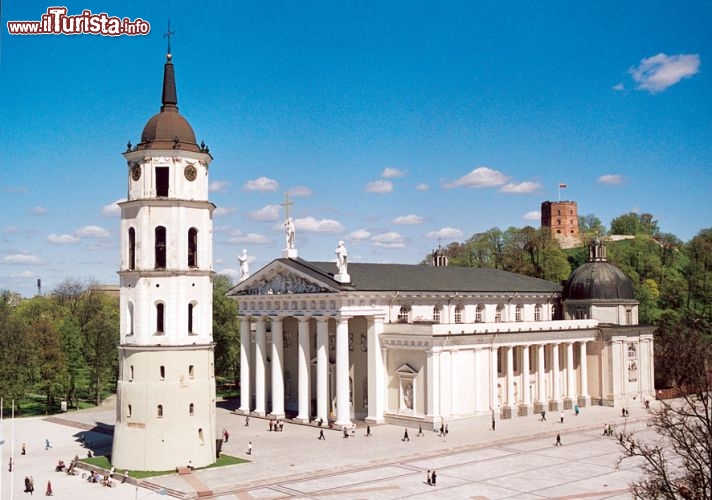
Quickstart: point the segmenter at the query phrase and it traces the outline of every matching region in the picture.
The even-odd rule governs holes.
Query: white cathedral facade
[[[212,158],[204,144],[198,147],[192,127],[178,112],[173,63],[169,52],[165,63],[161,111],[148,121],[143,130],[140,143],[132,148],[130,142],[124,156],[127,161],[128,199],[121,204],[120,318],[119,374],[117,386],[117,413],[111,463],[119,469],[144,470],[168,470],[190,463],[199,468],[214,463],[216,455],[214,350],[212,335],[213,264],[212,259],[212,214],[215,207],[208,199],[208,169]]]
[[[439,426],[443,420],[482,415],[508,418],[589,405],[625,405],[654,397],[652,328],[637,325],[637,307],[632,286],[618,269],[605,261],[605,246],[592,244],[589,261],[573,273],[566,286],[494,269],[453,268],[442,265],[348,264],[348,270],[332,262],[310,262],[293,256],[277,259],[234,287],[227,295],[238,301],[241,320],[241,413],[279,417],[290,415],[301,421],[322,420],[342,427],[355,421]],[[446,264],[442,255],[436,253],[433,264]]]

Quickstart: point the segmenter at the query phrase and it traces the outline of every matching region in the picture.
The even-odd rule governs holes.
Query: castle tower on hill
[[[191,125],[178,112],[173,63],[169,48],[164,68],[161,109],[145,124],[139,145],[126,149],[128,192],[127,201],[121,203],[120,315],[119,377],[117,388],[117,413],[111,463],[119,469],[142,470],[169,470],[192,463],[197,468],[216,462],[214,348],[212,333],[212,287],[213,280],[212,243],[212,214],[215,207],[208,199],[208,168],[212,158],[204,144],[198,145]]]
[[[550,235],[558,240],[561,248],[572,248],[580,245],[577,203],[573,201],[562,201],[556,202],[546,201],[541,203],[541,227],[549,230]]]

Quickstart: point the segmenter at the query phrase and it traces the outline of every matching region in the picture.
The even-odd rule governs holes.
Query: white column
[[[531,405],[531,401],[529,387],[530,372],[529,353],[530,346],[526,345],[521,347],[520,351],[521,353],[521,366],[522,372],[521,383],[523,394],[522,392],[523,398],[522,397],[523,404],[528,406]]]
[[[586,341],[582,341],[579,345],[580,349],[580,376],[581,388],[580,395],[585,397],[589,395],[588,392],[587,367],[587,345]]]
[[[271,415],[277,418],[284,418],[284,392],[283,369],[283,322],[281,317],[272,317],[272,343],[271,350],[272,360],[271,364],[272,400],[272,408]]]
[[[317,364],[316,371],[317,412],[316,416],[317,420],[321,419],[326,423],[328,420],[328,327],[328,318],[321,317],[317,319],[317,329],[316,360]]]
[[[309,317],[298,317],[298,334],[299,338],[298,357],[298,414],[296,418],[304,422],[309,422],[310,400],[309,388],[310,384],[310,360],[311,356],[309,338]]]
[[[537,378],[538,400],[542,405],[545,405],[546,397],[545,374],[545,345],[540,343],[537,347]]]
[[[431,418],[434,426],[439,428],[440,420],[440,349],[434,347],[430,350],[426,351],[426,365],[428,386],[427,395],[427,416]]]
[[[553,391],[552,398],[555,402],[561,400],[560,381],[559,353],[559,344],[555,343],[551,345],[552,359],[552,373]]]
[[[349,381],[349,360],[348,337],[348,323],[349,317],[342,316],[337,319],[336,334],[336,403],[337,407],[336,422],[337,426],[351,425],[350,414]]]
[[[244,413],[250,413],[250,399],[251,394],[250,381],[250,352],[251,342],[250,317],[240,317],[241,324],[240,329],[240,406],[239,410]]]
[[[264,416],[266,412],[265,395],[266,395],[265,380],[266,352],[266,326],[264,317],[257,317],[256,322],[255,369],[255,413],[259,415]]]
[[[491,387],[490,390],[491,394],[490,399],[490,408],[494,411],[498,411],[498,395],[497,391],[498,381],[498,369],[497,364],[498,348],[494,346],[490,348],[490,383]]]
[[[514,406],[515,403],[514,398],[514,383],[513,360],[513,353],[514,347],[510,345],[506,347],[506,382],[507,386],[506,403],[507,406]]]
[[[567,399],[573,402],[576,398],[576,392],[574,372],[573,355],[573,342],[568,342],[566,345],[567,369]]]
[[[367,333],[368,397],[368,404],[366,421],[370,423],[380,423],[384,422],[385,382],[385,369],[381,353],[380,335],[383,330],[383,317],[367,317]]]

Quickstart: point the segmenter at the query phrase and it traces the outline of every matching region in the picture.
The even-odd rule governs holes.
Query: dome
[[[605,261],[586,262],[573,271],[564,286],[564,298],[568,300],[636,300],[632,283],[618,267]]]
[[[201,151],[196,142],[194,131],[186,119],[178,113],[174,68],[171,55],[169,52],[164,68],[164,75],[162,93],[162,105],[160,111],[149,119],[144,128],[137,149],[176,149],[194,151]]]

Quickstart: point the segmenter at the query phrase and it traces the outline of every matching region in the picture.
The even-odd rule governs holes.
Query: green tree
[[[702,315],[708,321],[712,321],[712,228],[701,230],[685,247],[685,252],[689,260],[684,272],[688,283],[689,297],[688,307]]]
[[[582,241],[586,242],[606,234],[606,229],[599,218],[593,214],[587,214],[589,215],[579,216],[579,232]]]
[[[226,293],[233,287],[230,277],[225,275],[215,275],[213,282],[213,339],[215,343],[215,359],[216,375],[229,378],[235,382],[235,386],[239,388],[240,338],[240,324],[238,316],[238,307],[237,302],[227,297]]]
[[[17,313],[4,302],[0,302],[0,396],[8,401],[13,399],[18,402],[31,390],[31,380],[29,366],[32,347],[28,337],[27,326]]]
[[[62,348],[61,335],[47,319],[39,319],[30,326],[29,338],[33,348],[31,352],[31,364],[35,366],[37,377],[37,386],[45,396],[46,412],[49,413],[56,405],[56,397],[64,395],[66,388],[66,362]]]
[[[639,235],[637,234],[655,235],[659,232],[658,223],[651,214],[647,213],[639,214],[630,211],[630,213],[622,215],[612,220],[610,234],[619,235]]]
[[[67,315],[60,323],[58,329],[61,335],[62,348],[66,361],[67,370],[66,371],[66,399],[70,407],[78,408],[78,395],[77,390],[82,381],[86,379],[87,371],[87,366],[83,357],[84,341],[80,325],[75,315]]]
[[[693,499],[708,500],[712,498],[712,389],[709,376],[712,358],[712,341],[709,323],[702,317],[693,313],[667,312],[661,319],[655,334],[655,358],[656,378],[680,391],[681,396],[676,399],[659,401],[657,407],[653,407],[648,425],[659,435],[658,439],[646,438],[645,434],[638,434],[625,430],[618,435],[623,450],[621,461],[634,457],[642,466],[644,478],[632,483],[632,493],[638,499]]]

